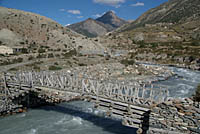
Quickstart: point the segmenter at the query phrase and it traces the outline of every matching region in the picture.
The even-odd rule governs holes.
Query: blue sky
[[[118,16],[126,20],[134,20],[136,19],[146,11],[151,8],[153,8],[167,1],[168,0],[0,0],[0,6],[18,9],[35,13],[48,17],[54,20],[63,25],[70,24],[82,21],[88,18],[95,18],[110,10],[113,10],[117,15]]]

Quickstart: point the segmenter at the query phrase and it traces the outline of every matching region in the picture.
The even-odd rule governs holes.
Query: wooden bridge
[[[131,85],[126,85],[122,83],[98,80],[78,75],[67,73],[43,72],[18,72],[14,74],[10,73],[4,73],[4,84],[6,93],[9,95],[9,88],[16,88],[19,90],[27,91],[45,88],[68,92],[68,94],[74,94],[79,95],[82,99],[94,102],[95,103],[95,107],[101,110],[105,110],[108,116],[110,116],[121,119],[123,125],[136,128],[149,129],[150,127],[148,123],[148,117],[151,111],[151,105],[163,102],[167,99],[168,95],[168,90],[164,87],[160,85],[154,85],[150,83],[146,83],[140,84],[142,83],[135,82]]]

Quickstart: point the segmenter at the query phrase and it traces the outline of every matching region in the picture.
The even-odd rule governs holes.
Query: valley
[[[17,125],[11,123],[12,129],[7,128],[6,125],[0,126],[0,128],[5,134],[15,131],[20,134],[27,133],[40,134],[54,132],[61,133],[68,132],[73,134],[82,132],[93,133],[122,134],[133,132],[138,134],[147,133],[157,133],[164,134],[165,132],[188,133],[194,134],[200,132],[199,120],[200,116],[199,103],[200,61],[200,4],[199,0],[170,0],[162,4],[145,12],[134,21],[126,20],[118,17],[116,12],[112,10],[107,11],[95,18],[89,18],[85,19],[79,10],[67,10],[78,18],[83,18],[80,22],[64,26],[53,20],[47,17],[34,13],[0,6],[0,106],[6,105],[6,110],[0,110],[0,116],[15,115],[0,119],[0,122],[9,123],[13,120],[20,123]],[[99,106],[99,90],[102,90],[103,96],[100,101],[106,104],[107,111],[95,108]],[[34,74],[27,77],[30,87],[23,83],[23,74]],[[19,83],[14,83],[13,87],[10,86],[15,79],[7,76],[16,74],[19,79]],[[68,91],[67,84],[74,90],[79,91],[80,85],[83,93]],[[120,124],[119,119],[126,126],[134,128],[138,128],[138,130],[125,127]],[[63,76],[71,78],[71,81],[64,82]],[[134,109],[130,106],[135,107],[139,107],[143,114]],[[120,116],[122,118],[110,118],[112,114]],[[36,81],[29,81],[34,75]],[[116,5],[110,5],[114,8],[121,8]],[[26,122],[34,125],[25,126]],[[78,81],[73,82],[77,76]],[[38,85],[33,85],[37,82],[41,83]],[[30,101],[34,106],[28,105]],[[147,108],[149,113],[143,111]],[[119,127],[119,132],[114,129]],[[164,97],[163,101],[158,97]],[[53,76],[58,75],[55,80]],[[91,99],[95,100],[94,105]],[[25,113],[28,107],[29,112]],[[54,104],[57,106],[48,106]],[[75,82],[78,86],[73,85]],[[27,131],[24,126],[28,127]],[[65,85],[59,84],[63,82]],[[91,90],[90,94],[87,90]],[[45,73],[50,75],[45,76]],[[31,90],[26,91],[27,88]],[[88,101],[83,102],[79,100]],[[55,121],[53,117],[55,114]]]

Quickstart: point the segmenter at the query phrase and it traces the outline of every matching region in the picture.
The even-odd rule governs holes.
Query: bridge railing
[[[158,103],[162,102],[166,100],[168,96],[168,91],[166,87],[159,85],[154,85],[150,83],[148,84],[143,84],[136,82],[132,84],[134,85],[129,85],[121,83],[114,82],[104,81],[88,78],[86,77],[68,73],[60,73],[48,72],[44,71],[42,72],[19,72],[15,74],[7,73],[5,74],[6,82],[9,83],[14,83],[16,84],[29,86],[30,88],[39,87],[45,87],[65,91],[79,93],[82,95],[87,95],[110,99],[117,101],[126,103],[131,104],[147,105],[151,105],[153,103]]]

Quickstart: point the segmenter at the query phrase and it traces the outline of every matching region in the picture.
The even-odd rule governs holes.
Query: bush
[[[13,63],[19,63],[23,62],[23,58],[20,57],[14,60],[13,59]]]
[[[194,96],[194,100],[198,102],[200,102],[200,83],[197,88]]]
[[[38,50],[38,53],[45,53],[47,51],[45,49],[41,48]]]
[[[61,70],[62,68],[57,66],[51,65],[53,66],[49,66],[49,70],[53,71],[57,70]]]
[[[130,59],[124,59],[120,61],[120,63],[126,66],[131,65],[132,65],[136,62],[134,60]]]
[[[53,53],[49,53],[48,56],[48,58],[54,58],[54,57]]]
[[[47,55],[45,54],[39,54],[39,56],[38,54],[36,58],[46,58]]]
[[[29,53],[27,48],[22,48],[21,53],[24,54],[28,54]]]
[[[35,70],[40,71],[40,67],[36,65],[34,65],[33,68]]]
[[[18,71],[18,69],[16,68],[13,68],[9,69],[9,71]]]
[[[33,56],[29,56],[28,59],[29,60],[33,60],[35,58]]]
[[[77,64],[80,66],[87,66],[87,64],[81,63]]]

